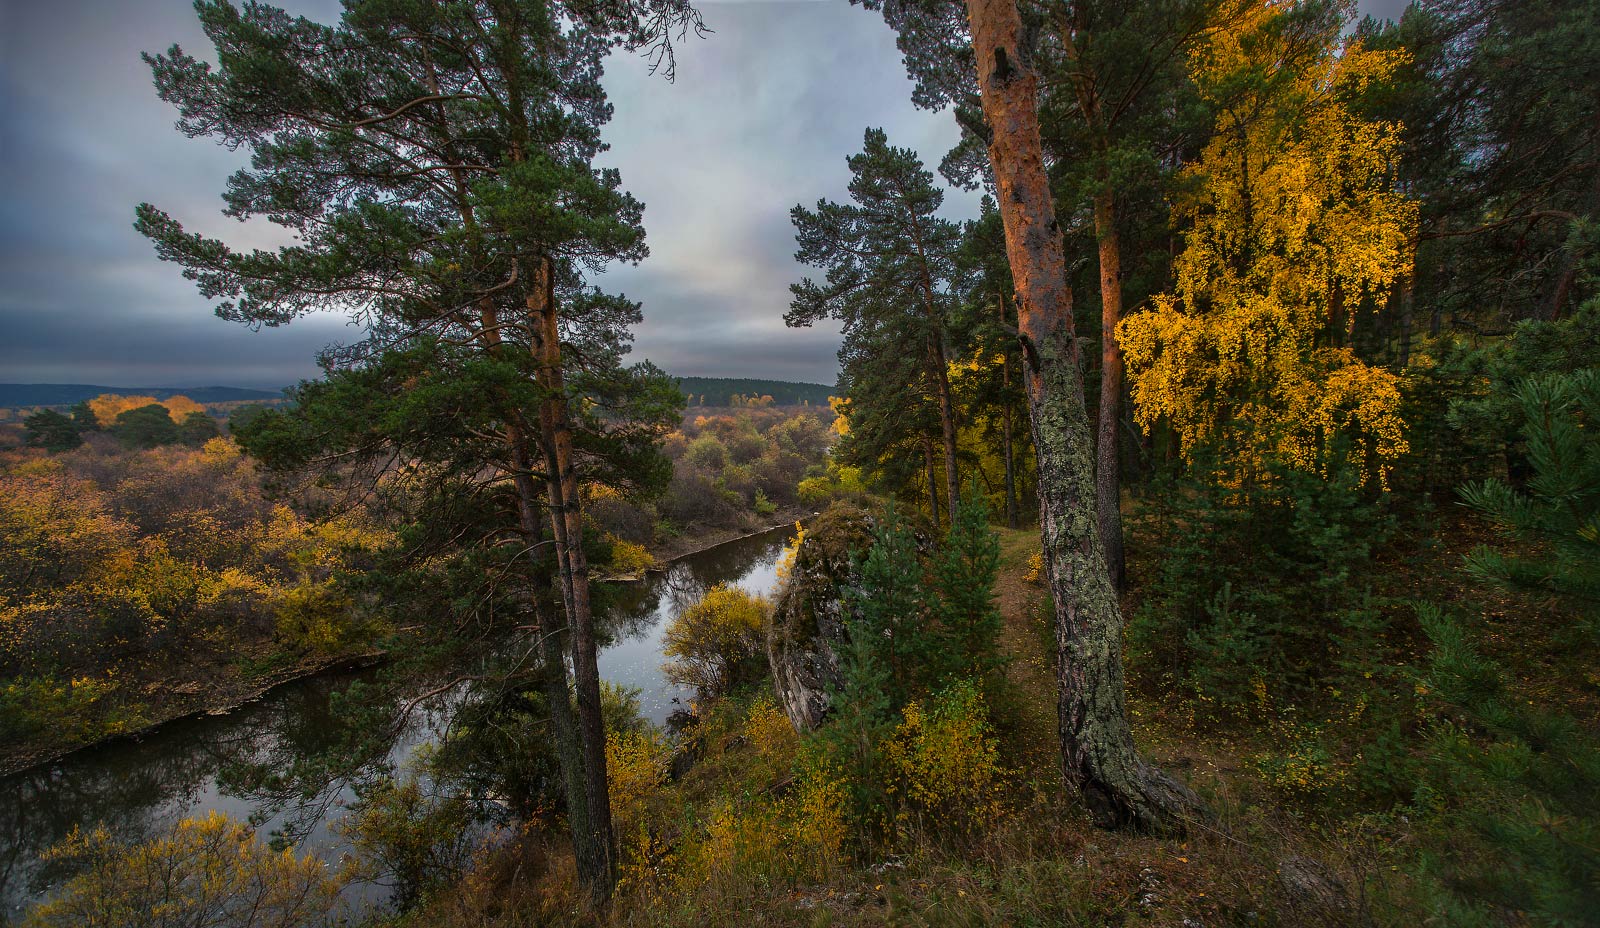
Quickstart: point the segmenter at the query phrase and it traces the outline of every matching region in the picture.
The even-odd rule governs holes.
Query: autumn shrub
[[[624,575],[638,574],[657,565],[656,559],[644,545],[622,539],[615,535],[608,535],[607,540],[610,546],[610,565],[613,570]]]
[[[364,639],[372,626],[360,616],[354,599],[333,577],[318,581],[306,580],[282,592],[276,599],[273,607],[277,638],[292,649],[335,654]]]
[[[1005,775],[982,695],[976,685],[962,680],[932,697],[926,705],[914,700],[904,708],[901,721],[884,746],[889,795],[899,804],[898,818],[921,829],[950,836],[970,836],[991,827],[1004,810]]]
[[[47,860],[76,867],[79,872],[66,883],[59,895],[29,912],[22,924],[28,928],[189,928],[226,925],[230,928],[314,928],[334,921],[338,910],[340,883],[317,858],[270,850],[248,826],[214,812],[203,818],[187,818],[143,843],[129,845],[118,842],[103,826],[87,832],[76,831],[47,854]]]
[[[793,764],[799,747],[799,738],[786,714],[776,705],[770,696],[763,694],[750,703],[742,729],[742,736],[751,747],[757,759],[748,774],[754,779],[774,779]]]
[[[667,780],[673,748],[659,730],[647,726],[636,730],[610,731],[607,736],[606,751],[608,786],[614,827],[621,855],[619,880],[623,886],[653,887],[659,884],[664,874],[664,841],[659,829],[653,826],[652,815],[661,800],[661,790]]]
[[[842,788],[823,767],[804,770],[780,801],[760,796],[730,797],[720,800],[706,818],[703,838],[687,847],[680,859],[679,883],[720,893],[742,894],[792,888],[823,879],[841,863],[847,827],[841,811]]]
[[[673,682],[692,687],[706,696],[726,695],[736,686],[752,679],[763,670],[763,627],[767,607],[764,601],[737,588],[719,584],[710,589],[700,601],[674,618],[664,632],[662,653],[670,659],[664,666],[666,677]]]
[[[339,819],[334,827],[349,840],[357,861],[350,877],[378,881],[392,888],[399,909],[409,909],[434,890],[460,879],[486,835],[476,822],[474,803],[462,793],[446,792],[413,776],[402,780],[386,778],[362,788],[349,814]]]
[[[859,500],[866,495],[866,486],[861,468],[829,461],[823,473],[805,477],[797,486],[797,496],[800,502],[813,506],[821,507],[837,499]]]

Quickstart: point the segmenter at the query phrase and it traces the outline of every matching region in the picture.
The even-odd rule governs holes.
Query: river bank
[[[201,713],[92,750],[80,750],[0,780],[0,927],[50,895],[75,871],[42,862],[39,856],[77,828],[104,826],[121,843],[137,843],[162,834],[177,821],[216,812],[251,823],[259,835],[288,834],[300,853],[314,853],[331,865],[353,851],[338,822],[355,798],[360,774],[342,773],[311,799],[238,774],[247,770],[292,770],[341,749],[340,694],[373,672],[356,670],[344,674],[330,669],[277,687],[262,697],[221,714]],[[663,629],[704,591],[719,583],[738,586],[758,595],[771,591],[792,519],[766,532],[705,547],[712,536],[702,535],[692,553],[677,554],[665,571],[652,571],[642,582],[619,585],[599,619],[606,632],[599,656],[601,679],[637,691],[640,714],[661,725],[689,694],[664,679],[661,646]],[[379,762],[401,771],[421,752],[447,735],[454,717],[452,704],[418,706]],[[364,884],[350,886],[348,902],[364,910],[387,902],[386,887]],[[408,703],[416,693],[391,693],[396,706]]]
[[[266,652],[256,659],[205,668],[187,668],[166,676],[151,676],[136,686],[140,697],[135,710],[143,721],[136,727],[68,745],[32,741],[9,745],[0,751],[0,778],[59,762],[75,753],[123,742],[138,741],[173,723],[211,715],[223,715],[260,700],[283,686],[327,673],[370,668],[384,660],[384,651],[364,651],[355,653],[330,655],[314,654],[289,657],[279,652]],[[252,674],[253,668],[265,665],[269,668]],[[271,664],[286,660],[290,662],[279,667]]]
[[[271,640],[241,643],[226,659],[175,667],[139,667],[123,674],[123,711],[138,720],[134,725],[70,743],[61,743],[60,731],[52,731],[48,737],[0,746],[0,777],[55,763],[75,753],[121,742],[137,741],[170,724],[207,715],[226,714],[265,697],[278,688],[322,674],[368,668],[384,660],[385,651],[367,648],[347,653],[290,655],[276,648]],[[789,526],[815,514],[809,507],[788,507],[762,520],[759,525],[685,531],[650,551],[657,561],[650,571],[664,571],[676,562],[720,546]],[[647,572],[596,578],[616,582],[639,582]]]

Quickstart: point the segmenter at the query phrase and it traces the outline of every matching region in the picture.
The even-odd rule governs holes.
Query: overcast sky
[[[275,389],[316,373],[311,357],[322,345],[358,337],[337,318],[309,318],[258,333],[217,318],[175,266],[161,263],[131,225],[135,204],[149,200],[196,230],[244,245],[268,241],[264,233],[221,217],[219,193],[245,155],[173,131],[174,113],[157,99],[138,52],[163,50],[173,43],[210,57],[187,0],[0,0],[0,382],[72,382],[127,386],[235,385]],[[651,257],[638,267],[618,267],[598,282],[645,305],[634,353],[680,375],[765,377],[833,383],[837,329],[787,330],[782,321],[790,284],[806,274],[796,263],[788,211],[795,203],[846,197],[845,156],[860,150],[864,127],[884,127],[892,144],[914,148],[933,166],[957,138],[950,116],[914,110],[892,34],[879,17],[839,0],[704,3],[710,36],[682,47],[676,83],[649,76],[642,60],[620,53],[609,62],[606,84],[616,109],[604,163],[621,169],[625,186],[643,201]],[[327,22],[338,15],[334,0],[295,0],[282,6]],[[952,191],[945,204],[950,219],[975,215],[976,197]],[[1362,0],[1362,10],[1394,16],[1403,0]]]

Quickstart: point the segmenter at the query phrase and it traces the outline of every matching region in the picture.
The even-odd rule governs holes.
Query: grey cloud
[[[195,229],[247,246],[276,242],[276,231],[258,222],[242,226],[221,216],[218,193],[245,156],[173,131],[173,111],[157,99],[138,54],[179,43],[194,54],[210,54],[187,0],[71,0],[43,3],[0,1],[0,381],[73,381],[141,385],[221,383],[274,388],[313,375],[316,348],[355,336],[336,319],[312,319],[257,333],[218,320],[173,266],[161,264],[131,226],[133,205],[153,201]],[[677,83],[649,76],[640,58],[619,52],[610,63],[606,82],[616,108],[604,163],[621,168],[625,184],[644,201],[653,256],[639,267],[619,267],[598,282],[645,304],[635,354],[678,374],[764,376],[832,382],[836,374],[837,327],[785,330],[788,286],[808,273],[794,262],[788,211],[795,204],[846,196],[846,156],[858,150],[865,126],[884,126],[894,144],[912,147],[934,165],[958,136],[949,115],[915,111],[893,37],[879,16],[837,0],[820,2],[708,3],[703,12],[715,34],[681,45]],[[338,13],[334,0],[286,2],[291,11],[327,21]],[[952,191],[946,209],[952,219],[975,215],[977,196]],[[1368,0],[1364,7],[1386,13],[1398,0]]]

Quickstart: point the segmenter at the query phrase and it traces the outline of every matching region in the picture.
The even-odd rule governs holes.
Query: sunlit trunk
[[[1020,53],[1023,29],[1014,0],[967,0],[984,115],[993,135],[989,150],[1017,296],[1024,379],[1037,457],[1042,542],[1055,609],[1059,729],[1065,778],[1100,824],[1162,831],[1176,828],[1199,804],[1191,792],[1137,756],[1126,712],[1122,657],[1122,618],[1099,540],[1093,450],[1066,281],[1064,253],[1044,165],[1037,110],[1037,79]]]

